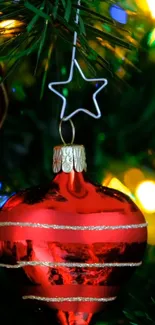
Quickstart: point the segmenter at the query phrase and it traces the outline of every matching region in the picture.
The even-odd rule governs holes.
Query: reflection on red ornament
[[[58,310],[59,321],[64,325],[88,325],[93,314],[101,310],[116,299],[120,286],[128,280],[137,266],[141,264],[147,240],[146,224],[143,215],[129,197],[115,190],[97,185],[92,184],[86,177],[83,171],[86,166],[84,156],[84,148],[79,146],[58,147],[54,150],[59,150],[60,163],[54,164],[54,171],[58,172],[49,185],[40,187],[36,187],[20,192],[9,199],[0,212],[0,238],[1,242],[0,257],[1,266],[13,268],[15,282],[18,282],[23,299],[39,300],[54,309]]]

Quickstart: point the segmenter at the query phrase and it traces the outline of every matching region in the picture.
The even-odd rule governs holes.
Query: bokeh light
[[[148,213],[152,213],[155,212],[155,182],[151,181],[142,181],[138,186],[136,190],[136,195],[144,211]]]
[[[5,204],[9,197],[8,195],[0,195],[0,208]]]
[[[114,4],[110,7],[110,14],[113,19],[118,22],[122,24],[126,24],[127,22],[128,15],[127,14],[125,10],[119,6]]]
[[[24,23],[20,21],[16,20],[3,20],[5,21],[1,21],[0,24],[0,34],[2,35],[6,35],[14,32],[15,31],[19,30],[22,25],[24,25]]]
[[[141,183],[145,178],[145,177],[142,171],[137,168],[130,168],[132,169],[128,169],[124,174],[124,182],[125,186],[126,186],[133,192],[135,192],[135,189],[139,183]]]
[[[154,17],[155,19],[155,0],[147,0],[148,5],[153,19]]]
[[[114,177],[109,181],[109,184],[107,186],[111,188],[115,189],[122,192],[127,195],[133,198],[132,194],[129,189],[125,186],[124,185],[120,180]]]
[[[62,92],[65,97],[69,96],[68,95],[68,89],[67,88],[63,88]]]
[[[151,32],[148,37],[148,44],[150,47],[155,45],[155,27]]]

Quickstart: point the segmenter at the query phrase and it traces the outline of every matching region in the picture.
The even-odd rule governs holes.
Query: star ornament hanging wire
[[[86,78],[80,66],[75,57],[76,57],[76,52],[77,36],[77,32],[74,32],[73,45],[71,63],[69,76],[68,80],[64,81],[52,82],[48,85],[49,89],[57,95],[62,99],[62,107],[60,115],[60,119],[62,119],[66,121],[70,119],[75,115],[80,112],[83,112],[92,117],[98,120],[101,116],[101,112],[96,98],[99,92],[104,88],[105,88],[108,83],[107,79],[103,78],[95,78],[90,79]],[[102,84],[93,94],[92,99],[96,109],[96,114],[93,113],[88,110],[83,108],[79,108],[77,109],[67,116],[65,116],[65,114],[67,103],[65,96],[64,96],[53,87],[55,86],[62,85],[66,85],[70,83],[72,81],[74,72],[74,68],[75,66],[78,70],[83,79],[87,82],[102,82]],[[80,11],[79,7],[76,12],[76,14],[75,23],[78,24],[79,20],[79,15]],[[80,6],[81,2],[82,1],[78,0],[78,7]]]

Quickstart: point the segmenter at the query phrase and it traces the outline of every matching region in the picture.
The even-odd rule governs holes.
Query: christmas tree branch
[[[78,32],[78,38],[79,42],[78,49],[86,58],[90,62],[98,57],[93,50],[94,57],[89,55],[88,52],[92,50],[90,45],[88,35],[90,31],[95,40],[98,37],[108,40],[111,44],[118,44],[129,49],[129,44],[122,39],[119,39],[114,32],[111,34],[102,31],[94,27],[95,21],[97,20],[113,26],[114,30],[119,29],[114,21],[105,15],[98,12],[99,0],[91,1],[83,0],[80,12],[80,21],[78,27],[74,21],[77,8],[77,4],[75,0],[60,0],[62,1],[55,0],[37,1],[39,0],[27,1],[22,0],[18,1],[10,1],[0,0],[0,10],[1,14],[0,19],[0,34],[1,44],[6,44],[0,48],[0,60],[7,60],[11,57],[18,58],[32,54],[33,52],[37,52],[37,62],[42,59],[42,54],[50,48],[52,40],[56,37],[61,41],[61,37],[66,42],[72,43],[71,36],[75,30]],[[9,27],[9,20],[11,19],[21,22],[20,29],[14,23],[14,28]],[[10,42],[6,42],[6,37],[9,31],[10,28]],[[8,21],[8,25],[2,24],[4,21]],[[112,1],[108,0],[106,1],[110,5]],[[9,52],[11,48],[12,53]],[[87,46],[83,46],[84,43]]]

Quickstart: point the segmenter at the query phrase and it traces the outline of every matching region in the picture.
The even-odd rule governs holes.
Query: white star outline
[[[108,83],[107,79],[103,78],[92,78],[90,79],[85,76],[80,66],[75,57],[76,53],[77,36],[77,32],[74,32],[73,46],[72,51],[72,56],[70,70],[69,76],[68,80],[64,81],[52,82],[48,84],[49,89],[57,95],[62,99],[62,106],[60,115],[60,119],[62,119],[66,121],[70,119],[75,115],[80,112],[83,112],[92,117],[95,119],[99,119],[101,117],[101,113],[96,97],[100,91],[104,88],[105,88]],[[103,84],[94,92],[92,97],[94,105],[95,105],[97,115],[88,110],[83,108],[79,108],[77,109],[67,116],[65,116],[65,112],[67,104],[67,99],[59,92],[55,89],[54,90],[53,86],[64,85],[68,84],[72,81],[73,77],[74,69],[75,65],[83,79],[88,82],[103,82]],[[80,9],[77,9],[75,22],[77,25],[79,21],[79,17]],[[77,2],[78,7],[80,6],[81,2],[82,1],[78,0],[78,4]]]

